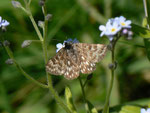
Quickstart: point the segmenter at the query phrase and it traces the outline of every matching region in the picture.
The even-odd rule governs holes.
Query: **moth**
[[[100,62],[104,57],[106,53],[107,47],[106,45],[102,44],[94,44],[80,43],[76,42],[76,43],[66,41],[65,43],[64,41],[64,47],[63,47],[58,51],[54,57],[50,59],[46,65],[46,71],[51,74],[56,75],[64,75],[65,78],[69,80],[70,80],[74,79],[78,77],[80,73],[87,74],[89,74],[93,72],[96,68],[96,63]]]

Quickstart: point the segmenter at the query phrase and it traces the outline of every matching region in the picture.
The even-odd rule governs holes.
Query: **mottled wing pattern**
[[[48,72],[55,75],[64,75],[65,78],[71,80],[69,79],[74,79],[78,77],[80,72],[84,74],[89,74],[93,72],[96,68],[96,63],[100,61],[104,56],[106,52],[107,48],[107,46],[102,44],[95,44],[77,43],[70,43],[68,47],[70,48],[65,47],[58,51],[58,53],[54,57],[49,60],[46,66],[46,68],[47,72]]]
[[[64,50],[66,49],[63,49],[59,50],[59,52],[55,55],[57,56],[55,56],[49,60],[46,66],[46,71],[52,74],[57,75],[64,75],[67,67],[66,66],[66,58],[67,54],[66,56],[67,52]]]
[[[105,55],[107,48],[107,46],[103,44],[95,44],[79,43],[74,43],[73,46],[75,49],[76,50],[78,51],[78,55],[80,58],[80,69],[81,73],[88,74],[92,73],[96,68],[96,63],[100,61]]]
[[[69,79],[74,79],[78,77],[80,72],[78,62],[77,64],[78,58],[76,55],[77,54],[76,51],[72,50],[74,49],[69,49],[61,48],[63,49],[59,50],[57,54],[55,55],[57,56],[55,56],[49,60],[46,66],[46,71],[52,74],[57,75],[64,75],[65,78],[71,80]]]
[[[64,75],[65,78],[71,80],[69,79],[74,79],[78,77],[80,72],[79,63],[79,58],[77,52],[77,51],[72,48],[70,49],[65,49],[67,54],[65,55],[67,55],[66,58],[66,68],[67,66],[66,71]]]
[[[76,64],[78,63],[76,63],[72,60],[71,59],[67,59],[67,63],[66,61],[67,67],[65,73],[64,72],[64,77],[69,80],[77,78],[79,76],[80,70],[79,66]]]

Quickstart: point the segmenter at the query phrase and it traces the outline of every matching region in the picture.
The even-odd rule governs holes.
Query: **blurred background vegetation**
[[[129,19],[134,23],[141,25],[144,14],[144,10],[142,0],[46,0],[47,12],[53,15],[48,27],[48,38],[50,42],[48,47],[49,53],[49,58],[55,55],[56,45],[57,43],[61,43],[68,38],[77,38],[80,42],[87,43],[103,43],[108,44],[108,41],[106,37],[100,38],[99,36],[100,32],[98,28],[100,24],[105,24],[108,18],[111,18],[117,16],[124,16]],[[132,40],[128,41],[122,38],[118,43],[116,49],[116,58],[118,65],[116,72],[116,76],[110,104],[112,106],[132,101],[136,104],[146,105],[149,101],[150,104],[150,63],[146,55],[145,49],[134,45],[143,45],[143,39],[135,35],[134,35]],[[1,46],[0,51],[0,113],[63,113],[65,112],[55,101],[51,95],[49,94],[47,89],[42,89],[27,79],[18,71],[14,65],[10,66],[4,63],[9,57],[5,51]],[[28,17],[22,10],[14,8],[11,3],[11,0],[0,0],[0,15],[10,23],[5,34],[5,39],[10,41],[11,45],[10,46],[18,63],[33,77],[41,82],[46,83],[45,69],[42,50],[40,43],[32,43],[28,48],[21,48],[21,45],[24,40],[37,40],[38,38]],[[108,51],[106,56],[103,61],[97,65],[97,70],[93,74],[93,78],[88,83],[85,89],[87,99],[99,110],[103,107],[106,95],[106,91],[109,81],[110,73],[107,67],[110,61],[110,52]],[[52,76],[54,86],[63,99],[64,97],[64,87],[69,86],[72,92],[74,101],[79,113],[84,113],[84,107],[80,85],[78,79],[70,81],[66,80],[62,77]],[[43,19],[43,15],[39,4],[39,0],[32,0],[31,9],[36,22]],[[82,75],[83,81],[87,75]],[[19,1],[23,4],[22,0]]]

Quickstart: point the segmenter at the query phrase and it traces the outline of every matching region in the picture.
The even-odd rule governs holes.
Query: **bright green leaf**
[[[92,113],[98,113],[98,112],[94,106],[88,101],[88,105],[91,112]]]
[[[142,25],[144,27],[146,27],[148,23],[146,16],[143,20]]]
[[[77,113],[76,109],[74,105],[71,92],[68,86],[67,88],[66,86],[65,91],[65,95],[68,108],[73,112],[71,113]]]
[[[150,62],[150,40],[148,39],[144,39],[144,42],[146,50],[147,56]],[[145,27],[149,24],[148,23],[146,16],[143,20],[143,24],[142,22],[143,27]]]
[[[132,24],[132,31],[136,34],[143,38],[150,38],[150,30],[148,30],[148,29],[135,24]]]
[[[141,108],[136,106],[126,105],[122,107],[120,112],[118,113],[140,113]]]

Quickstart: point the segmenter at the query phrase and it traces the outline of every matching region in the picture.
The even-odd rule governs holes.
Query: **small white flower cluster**
[[[141,109],[141,113],[150,113],[150,108],[147,109],[147,110],[143,108]]]
[[[126,30],[131,28],[131,20],[126,20],[126,18],[122,16],[118,17],[117,17],[109,19],[107,23],[106,22],[106,26],[102,25],[99,26],[99,30],[102,31],[100,35],[101,38],[104,34],[105,35],[108,36],[110,41],[112,41],[114,36],[115,35],[120,31],[124,29],[126,29]]]
[[[57,53],[61,48],[65,47],[65,43],[67,42],[76,43],[80,42],[75,38],[73,41],[70,37],[67,41],[66,39],[63,43],[60,43],[56,44],[56,49],[57,47],[56,52]]]
[[[7,20],[3,20],[1,16],[0,17],[0,27],[4,27],[9,25],[9,22]]]

